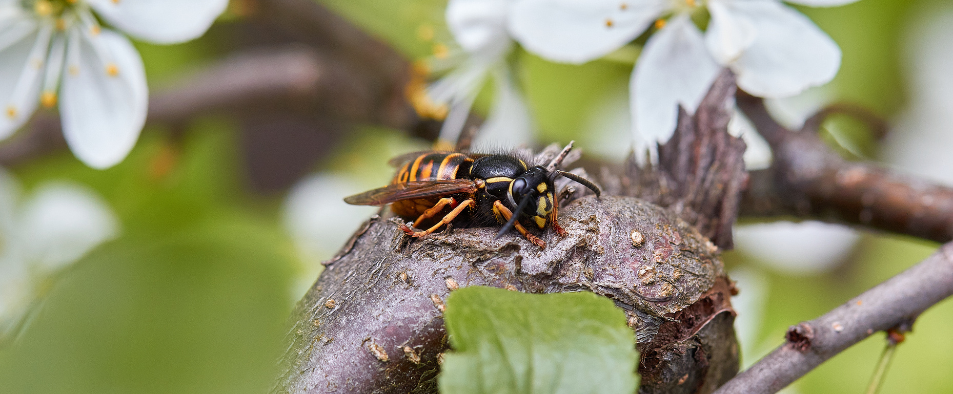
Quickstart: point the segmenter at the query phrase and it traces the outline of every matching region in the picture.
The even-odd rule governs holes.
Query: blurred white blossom
[[[96,195],[84,187],[67,183],[49,183],[42,185],[26,199],[20,200],[20,188],[14,179],[7,173],[0,171],[0,340],[16,334],[16,330],[31,311],[31,307],[39,301],[53,276],[64,269],[100,244],[116,236],[119,230],[118,221],[106,204]]]
[[[770,343],[766,350],[764,344],[760,339],[769,292],[770,282],[768,276],[760,270],[752,267],[742,267],[729,271],[729,276],[735,283],[735,287],[739,290],[737,295],[731,298],[732,307],[737,313],[734,324],[737,339],[741,349],[741,364],[743,369],[748,367],[778,344]]]
[[[953,76],[951,69],[953,54],[950,49],[953,44],[953,9],[946,4],[944,9],[936,7],[919,10],[911,19],[910,28],[902,47],[906,49],[904,65],[910,88],[910,98],[908,107],[899,118],[897,127],[893,128],[885,145],[885,159],[900,169],[948,186],[953,186],[953,157],[950,153],[950,148],[953,144]]]
[[[506,25],[511,6],[517,0],[450,0],[446,10],[446,20],[450,30],[463,52],[455,54],[439,54],[433,62],[437,66],[434,71],[451,70],[442,78],[428,87],[424,95],[420,95],[413,101],[419,111],[445,117],[439,138],[445,144],[453,145],[460,135],[475,99],[488,77],[492,77],[495,85],[495,100],[486,120],[472,147],[478,149],[525,144],[532,140],[532,122],[527,105],[515,83],[514,77],[506,59],[514,46]]]
[[[840,65],[840,51],[836,44],[807,18],[778,0],[521,0],[513,6],[510,29],[514,37],[528,50],[550,60],[574,63],[583,63],[603,56],[632,41],[654,24],[658,30],[647,40],[630,80],[630,108],[638,153],[670,138],[676,123],[677,105],[681,104],[692,114],[722,67],[729,67],[737,74],[739,86],[750,93],[764,97],[783,97],[793,95],[809,87],[826,83],[832,79]],[[789,2],[812,6],[831,6],[847,4],[857,0],[790,0]],[[712,18],[704,35],[692,22],[691,16],[706,9]]]
[[[6,138],[26,122],[39,105],[51,108],[58,104],[65,138],[76,157],[93,168],[107,168],[121,161],[134,146],[146,118],[148,94],[142,59],[128,39],[115,31],[99,26],[100,19],[134,37],[156,43],[173,43],[186,41],[202,35],[227,5],[226,0],[0,0],[0,139]]]
[[[317,174],[301,181],[291,190],[284,206],[284,225],[291,235],[305,266],[298,282],[293,288],[292,301],[300,299],[313,282],[323,268],[321,262],[330,259],[347,241],[354,231],[378,209],[374,207],[348,205],[343,201],[343,197],[363,191],[363,187],[348,177],[330,174]]]
[[[743,253],[752,256],[760,263],[766,265],[774,270],[788,274],[805,275],[820,273],[835,267],[853,248],[860,235],[854,230],[842,225],[811,221],[797,223],[780,221],[772,223],[735,226],[734,237],[736,248]]]

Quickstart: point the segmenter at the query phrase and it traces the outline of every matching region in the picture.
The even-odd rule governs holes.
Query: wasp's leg
[[[552,198],[553,208],[550,219],[553,227],[559,236],[566,236],[566,231],[559,225],[558,220],[558,198]]]
[[[518,222],[518,221],[514,223],[514,227],[528,240],[535,245],[541,248],[545,248],[546,242],[531,234]],[[498,200],[494,202],[494,212],[502,216],[508,221],[513,215],[511,211]]]
[[[467,199],[461,203],[449,213],[442,218],[442,220],[427,230],[421,231],[414,231],[408,228],[402,228],[406,234],[419,238],[431,233],[454,220],[465,209],[472,206],[475,206],[475,201],[472,199]]]
[[[435,215],[440,212],[448,205],[455,208],[455,200],[451,197],[446,197],[440,199],[433,207],[427,210],[416,219],[413,225],[417,229],[424,220],[431,218]]]

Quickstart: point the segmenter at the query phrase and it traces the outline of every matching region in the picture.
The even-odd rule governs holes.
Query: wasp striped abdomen
[[[455,179],[458,177],[461,167],[464,167],[465,173],[459,175],[467,175],[469,166],[474,160],[461,153],[437,152],[419,154],[413,161],[409,161],[401,166],[391,183],[402,183],[414,181],[442,180]]]
[[[432,152],[421,154],[401,166],[390,184],[404,184],[410,182],[424,181],[451,180],[461,178],[466,178],[469,174],[469,169],[473,159],[461,153],[445,152]],[[440,201],[440,196],[407,199],[394,202],[391,207],[392,211],[399,216],[406,217],[418,217],[430,210]]]

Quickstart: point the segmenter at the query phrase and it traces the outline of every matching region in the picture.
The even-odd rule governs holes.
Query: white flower
[[[19,187],[14,179],[5,172],[0,171],[0,341],[12,335],[40,297],[45,284],[52,276],[80,258],[99,244],[116,236],[118,232],[118,221],[106,205],[93,193],[78,185],[62,183],[50,183],[43,185],[27,200],[19,202]]]
[[[121,161],[133,147],[145,122],[148,94],[143,65],[138,53],[125,37],[111,30],[101,28],[94,13],[111,25],[137,38],[157,43],[181,42],[201,36],[227,4],[227,0],[0,0],[0,139],[6,138],[23,125],[40,104],[50,108],[58,104],[65,138],[74,154],[87,165],[96,168],[107,168]]]
[[[435,111],[439,117],[445,116],[439,139],[445,144],[453,144],[458,138],[468,117],[475,98],[489,75],[495,79],[496,99],[484,125],[473,144],[474,148],[488,148],[492,145],[513,146],[529,142],[532,137],[532,124],[528,108],[514,82],[510,69],[506,63],[506,56],[511,53],[513,42],[507,29],[507,19],[514,0],[450,0],[446,10],[447,23],[455,39],[465,53],[464,58],[447,59],[453,69],[450,73],[426,89],[426,96],[414,101],[419,110],[435,104],[444,109]]]
[[[630,84],[630,108],[635,133],[646,146],[653,146],[656,141],[666,141],[674,131],[678,104],[693,113],[722,66],[729,67],[737,74],[739,86],[750,93],[764,97],[785,97],[831,80],[840,66],[840,51],[836,44],[803,15],[775,0],[522,0],[513,6],[510,24],[511,33],[527,50],[554,61],[581,63],[601,57],[635,39],[654,23],[660,29],[649,38],[634,69]],[[689,18],[693,13],[702,11],[705,6],[712,17],[704,36]],[[857,0],[789,0],[789,2],[813,6],[832,6],[850,3]]]
[[[291,300],[296,301],[302,297],[323,268],[321,262],[330,259],[347,241],[360,224],[376,211],[376,207],[347,205],[343,200],[345,196],[363,191],[363,187],[347,177],[330,174],[318,174],[301,181],[290,192],[284,206],[284,225],[292,237],[305,265],[299,281],[294,287]]]
[[[953,158],[950,154],[950,148],[953,144],[953,90],[953,73],[949,73],[953,56],[949,49],[953,40],[953,8],[947,7],[924,7],[914,14],[904,38],[904,70],[909,82],[910,97],[907,106],[897,121],[896,132],[889,133],[887,142],[883,144],[885,160],[896,168],[947,186],[953,186]],[[931,203],[924,199],[923,204]]]
[[[741,225],[734,228],[734,237],[736,249],[776,271],[792,275],[808,275],[826,272],[841,263],[853,249],[860,235],[854,230],[842,225],[811,221],[797,223],[780,221],[772,223]]]

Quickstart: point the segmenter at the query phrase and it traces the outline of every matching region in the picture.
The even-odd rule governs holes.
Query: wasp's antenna
[[[587,179],[572,173],[560,170],[555,170],[555,173],[561,176],[565,177],[574,181],[581,184],[594,192],[598,196],[596,197],[601,197],[601,189],[593,183]]]
[[[526,207],[531,200],[530,195],[526,195],[528,196],[524,196],[522,200],[516,209],[513,213],[511,217],[496,236],[494,239],[497,239],[514,227],[519,215]]]
[[[571,150],[574,143],[574,141],[570,141],[568,145],[561,151],[559,155],[552,160],[547,167],[547,171],[552,172],[556,170],[556,167],[560,165],[561,163]]]

